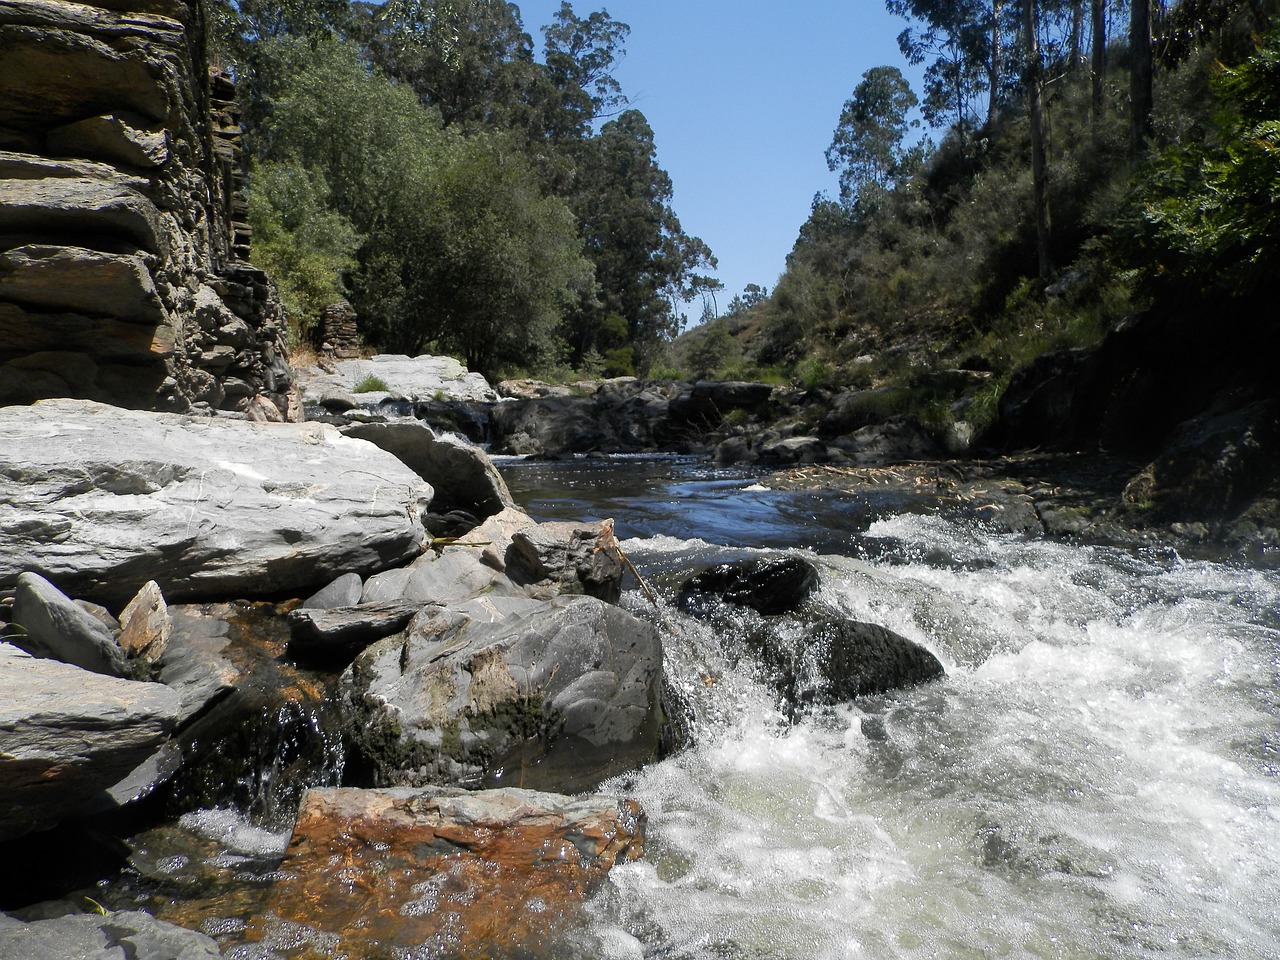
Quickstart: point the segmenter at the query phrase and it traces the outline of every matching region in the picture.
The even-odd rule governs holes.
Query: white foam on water
[[[634,957],[637,942],[651,955],[687,958],[1112,957],[1274,957],[1280,954],[1280,791],[1277,740],[1280,576],[1272,572],[1005,536],[931,517],[903,516],[875,523],[872,535],[897,539],[909,560],[894,564],[822,556],[822,601],[849,617],[879,623],[931,648],[949,671],[942,681],[832,709],[787,726],[753,685],[732,676],[709,690],[719,700],[720,722],[703,728],[697,746],[641,772],[627,785],[649,813],[648,857],[616,869],[594,906],[602,957]],[[688,550],[689,541],[638,541],[631,552]],[[864,735],[864,719],[884,733]]]

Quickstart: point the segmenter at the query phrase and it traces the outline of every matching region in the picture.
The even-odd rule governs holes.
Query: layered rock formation
[[[201,7],[174,0],[100,0],[95,6],[50,0],[0,0],[0,405],[68,395],[131,407],[185,411],[200,403],[278,420],[287,413],[290,376],[283,356],[281,307],[268,278],[244,262],[248,239],[236,193],[239,158],[232,88],[224,77],[206,75]]]

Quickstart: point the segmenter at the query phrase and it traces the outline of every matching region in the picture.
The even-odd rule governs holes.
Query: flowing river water
[[[924,503],[764,490],[747,476],[661,459],[503,465],[515,497],[539,520],[614,517],[623,547],[658,595],[665,623],[667,670],[695,708],[694,745],[659,763],[604,786],[640,799],[650,816],[646,859],[616,868],[592,906],[594,954],[614,958],[781,958],[1070,957],[1251,958],[1280,957],[1280,573],[1238,565],[992,532],[972,520],[940,516]],[[822,572],[817,603],[849,618],[881,624],[928,647],[945,665],[944,680],[787,718],[749,664],[726,655],[715,627],[685,618],[670,603],[680,582],[706,563],[750,557],[762,551],[802,551]],[[655,615],[635,589],[623,601],[639,614]]]

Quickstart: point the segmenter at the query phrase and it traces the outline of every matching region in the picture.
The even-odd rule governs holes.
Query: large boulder
[[[430,956],[498,958],[565,955],[555,948],[555,937],[572,937],[586,898],[603,883],[612,867],[643,856],[645,813],[635,801],[604,797],[572,798],[516,789],[469,792],[436,787],[428,789],[315,789],[305,794],[289,848],[265,904],[266,919],[253,921],[249,936],[270,936],[276,919],[319,933],[337,953],[365,956]],[[341,874],[334,876],[332,864],[341,864]]]
[[[431,512],[441,515],[456,510],[464,511],[482,520],[516,505],[505,482],[491,461],[479,447],[455,435],[441,434],[416,420],[384,423],[353,424],[342,429],[345,435],[370,442],[392,454],[430,483],[435,491]]]
[[[300,592],[317,587],[346,572],[369,573],[408,561],[419,554],[425,536],[419,518],[433,495],[430,486],[393,456],[320,424],[276,424],[129,411],[88,401],[57,400],[0,409],[0,588],[12,586],[23,571],[39,572],[71,595],[120,606],[149,580],[156,580],[169,600]]]
[[[770,615],[794,611],[819,585],[819,574],[813,564],[803,558],[792,556],[772,556],[718,565],[693,576],[682,584],[679,595],[679,604],[685,611],[697,615],[707,612],[709,604],[719,601],[753,609],[763,614]]]
[[[93,673],[53,660],[35,658],[8,644],[0,643],[0,839],[7,839],[50,826],[63,818],[87,811],[103,801],[103,794],[158,752],[176,723],[180,708],[179,695],[162,684],[131,681]]]
[[[403,636],[388,637],[365,650],[341,677],[341,702],[354,745],[367,761],[378,784],[448,783],[470,785],[499,781],[565,791],[586,789],[610,775],[653,759],[659,744],[661,647],[655,628],[620,609],[589,597],[566,597],[548,601],[513,598],[483,599],[452,608],[427,606]]]
[[[364,359],[345,360],[335,364],[333,373],[314,377],[306,384],[306,402],[318,402],[325,392],[336,389],[351,392],[357,387],[364,387],[361,397],[375,401],[391,393],[413,399],[427,399],[437,397],[458,400],[496,401],[497,395],[482,374],[469,371],[453,358],[423,355],[416,357],[386,354]],[[366,386],[375,379],[387,385],[389,391],[369,391]]]
[[[25,960],[172,960],[217,960],[221,955],[216,943],[204,934],[167,923],[140,911],[130,911],[105,914],[74,914],[28,922],[0,913],[0,956]]]

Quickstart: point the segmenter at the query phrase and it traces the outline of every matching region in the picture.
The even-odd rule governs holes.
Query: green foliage
[[[492,374],[503,363],[536,363],[551,348],[563,310],[592,286],[589,266],[580,256],[573,215],[562,201],[542,195],[535,173],[507,138],[497,132],[465,136],[440,126],[439,118],[408,89],[367,68],[353,46],[333,41],[320,44],[277,89],[261,141],[280,162],[311,165],[317,180],[329,185],[329,204],[365,235],[351,297],[373,340],[393,349],[416,354],[428,344],[462,354],[471,368]]]
[[[1249,296],[1262,284],[1272,284],[1280,265],[1280,30],[1272,32],[1255,55],[1236,68],[1223,68],[1212,84],[1220,105],[1215,137],[1173,145],[1142,171],[1129,212],[1116,239],[1149,293],[1172,302],[1188,296]]]
[[[387,392],[391,389],[386,382],[376,375],[370,374],[360,380],[353,388],[353,393],[358,394],[380,392]]]
[[[346,296],[343,280],[357,265],[355,254],[363,239],[343,215],[327,207],[329,188],[321,175],[294,162],[256,164],[249,179],[248,202],[249,221],[254,233],[253,262],[276,278],[288,320],[290,341],[296,344],[309,337],[325,307]]]
[[[869,190],[884,190],[891,186],[903,172],[906,156],[903,141],[909,128],[908,114],[919,102],[899,69],[891,66],[879,66],[867,70],[844,107],[826,155],[828,166],[833,171],[839,170],[841,199],[847,203],[863,197]]]

